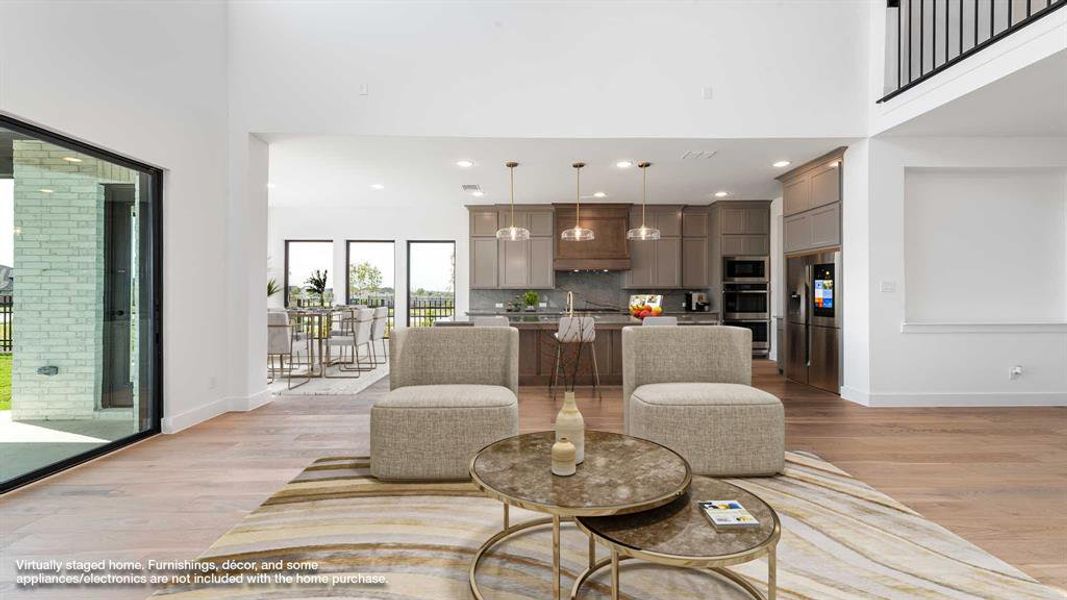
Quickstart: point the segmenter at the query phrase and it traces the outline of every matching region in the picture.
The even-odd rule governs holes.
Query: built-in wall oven
[[[748,328],[752,331],[753,355],[766,355],[769,351],[770,343],[769,339],[770,325],[769,292],[767,283],[749,283],[723,282],[723,321],[724,325]]]
[[[770,322],[766,319],[754,320],[731,320],[727,319],[722,322],[724,326],[743,327],[752,330],[752,353],[755,355],[768,355],[770,346],[769,339]]]
[[[769,302],[768,285],[764,283],[723,283],[723,302],[722,306],[724,320],[769,319]]]
[[[752,256],[731,256],[723,258],[723,282],[746,283],[765,283],[769,281],[769,262],[768,257]]]

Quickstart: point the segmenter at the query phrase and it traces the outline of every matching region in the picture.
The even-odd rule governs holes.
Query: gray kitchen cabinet
[[[550,289],[555,287],[553,260],[554,238],[545,236],[543,237],[532,237],[529,243],[530,248],[529,255],[529,280],[528,287],[539,289]]]
[[[498,254],[497,239],[493,237],[472,237],[470,241],[470,287],[477,289],[493,289],[498,287]]]
[[[630,250],[631,266],[629,270],[625,272],[624,281],[624,286],[628,288],[649,288],[654,286],[655,278],[654,272],[656,263],[656,241],[630,241]]]
[[[681,286],[682,270],[682,240],[679,236],[670,238],[662,238],[654,242],[655,246],[654,287],[661,288],[677,288]]]
[[[811,229],[811,244],[813,248],[841,245],[841,227],[840,202],[828,205],[810,211]]]
[[[554,287],[553,253],[554,249],[554,213],[550,207],[516,207],[514,214],[514,225],[528,229],[531,233],[531,240],[513,242],[498,240],[495,235],[498,228],[510,226],[512,222],[511,207],[504,205],[468,207],[470,214],[470,288],[475,289],[549,289]]]
[[[493,206],[480,206],[476,207],[470,207],[470,236],[495,237],[496,232],[499,228],[498,213],[497,207]]]
[[[668,206],[660,205],[647,207],[645,215],[645,224],[660,230],[661,236],[660,240],[633,240],[629,242],[631,263],[631,267],[624,277],[624,287],[629,288],[644,288],[667,289],[681,287],[683,266],[682,239],[683,219],[681,206]],[[642,221],[641,206],[637,205],[630,210],[630,227],[639,227]]]
[[[721,235],[765,235],[769,233],[769,208],[761,206],[755,207],[730,206],[722,208],[720,212],[721,220]]]
[[[722,256],[764,256],[769,255],[769,237],[765,235],[724,235],[722,238]]]
[[[688,289],[699,289],[708,288],[710,279],[709,257],[709,241],[707,236],[701,237],[682,237],[682,278],[681,287]]]
[[[785,217],[783,223],[783,247],[785,253],[793,253],[840,245],[841,241],[840,214],[840,203],[836,203],[802,213]]]
[[[786,216],[806,211],[812,207],[811,196],[811,179],[804,174],[794,179],[783,183],[783,211]]]
[[[502,240],[498,242],[499,254],[499,288],[512,288],[527,287],[529,283],[529,267],[530,245],[528,241],[512,241]]]
[[[707,237],[709,233],[708,228],[709,216],[706,207],[686,207],[682,213],[682,236],[688,238]]]
[[[836,160],[817,167],[810,172],[810,207],[815,208],[839,202],[841,198],[841,191],[840,162]]]

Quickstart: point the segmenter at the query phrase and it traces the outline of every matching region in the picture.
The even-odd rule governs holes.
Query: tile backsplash
[[[566,291],[574,292],[575,309],[579,310],[603,308],[626,309],[631,294],[640,293],[663,293],[663,306],[665,310],[672,311],[682,310],[684,304],[685,290],[636,290],[624,289],[624,273],[616,271],[605,272],[599,271],[557,271],[556,276],[556,288],[551,290],[535,290],[541,295],[541,302],[547,302],[549,310],[566,308]],[[524,290],[480,290],[470,290],[470,306],[472,311],[487,310],[494,310],[496,302],[506,304],[522,294]],[[713,309],[717,309],[717,302],[713,302]]]

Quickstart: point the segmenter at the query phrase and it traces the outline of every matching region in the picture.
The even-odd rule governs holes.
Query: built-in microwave
[[[767,282],[769,278],[769,262],[767,257],[745,256],[723,257],[723,282]]]

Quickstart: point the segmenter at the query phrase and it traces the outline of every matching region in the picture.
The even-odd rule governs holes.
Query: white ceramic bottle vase
[[[574,391],[566,391],[564,397],[564,403],[556,418],[555,427],[556,441],[565,438],[569,439],[576,448],[576,464],[581,464],[584,460],[584,419],[577,407]]]
[[[551,449],[551,470],[554,475],[559,476],[570,476],[576,473],[576,468],[575,455],[576,451],[575,446],[565,437],[554,443]]]

